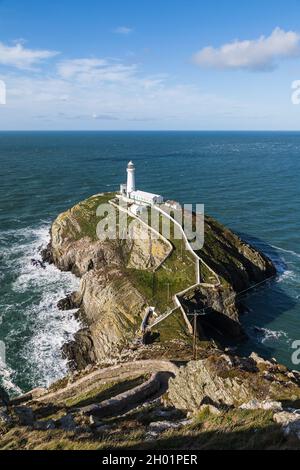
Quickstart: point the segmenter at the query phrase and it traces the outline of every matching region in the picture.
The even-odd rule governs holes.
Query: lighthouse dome
[[[135,167],[133,162],[131,160],[128,164],[128,169],[134,169]]]

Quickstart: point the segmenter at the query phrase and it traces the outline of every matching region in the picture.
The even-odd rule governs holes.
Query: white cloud
[[[157,128],[158,125],[167,128],[190,128],[192,122],[198,122],[211,116],[233,108],[234,103],[226,101],[217,96],[206,95],[197,87],[185,85],[175,85],[170,77],[163,75],[147,75],[135,64],[128,65],[123,63],[99,58],[84,58],[59,63],[53,73],[40,71],[31,75],[8,73],[1,77],[7,84],[7,103],[0,114],[0,127],[4,129],[100,129],[130,129]]]
[[[8,46],[1,42],[0,43],[0,65],[15,67],[19,69],[31,69],[35,65],[46,59],[56,56],[59,53],[55,51],[33,49],[25,48],[23,44],[20,42],[12,46]]]
[[[174,78],[164,74],[145,74],[139,65],[114,59],[82,57],[71,60],[59,60],[52,68],[34,70],[34,73],[18,73],[7,70],[1,77],[7,85],[7,105],[0,110],[0,128],[5,129],[133,129],[181,128],[188,129],[198,126],[203,128],[208,119],[212,119],[217,127],[217,117],[233,109],[236,104],[217,95],[205,95],[199,87],[174,83]]]
[[[266,71],[273,70],[278,65],[278,61],[282,59],[300,56],[300,35],[292,31],[284,31],[278,27],[273,30],[269,37],[262,36],[255,40],[236,41],[225,44],[218,48],[206,47],[201,50],[194,55],[193,59],[195,63],[201,66],[224,69],[246,69],[254,71]]]
[[[133,30],[134,29],[124,26],[120,26],[116,28],[113,31],[114,33],[119,34],[126,35],[130,34]]]
[[[127,80],[136,72],[136,65],[125,65],[121,63],[113,61],[109,61],[104,59],[90,58],[82,58],[80,59],[68,60],[60,62],[58,65],[58,73],[60,77],[64,79],[75,80],[89,84],[93,82],[118,82]]]

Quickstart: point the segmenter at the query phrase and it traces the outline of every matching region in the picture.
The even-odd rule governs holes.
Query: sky
[[[254,0],[250,2],[211,0],[102,0],[0,0],[0,102],[6,88],[6,104],[0,104],[0,130],[300,130],[300,0]]]

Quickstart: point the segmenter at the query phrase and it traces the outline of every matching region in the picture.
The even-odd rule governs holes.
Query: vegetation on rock
[[[76,308],[83,327],[63,349],[73,372],[46,390],[38,389],[11,401],[3,393],[0,405],[0,449],[195,449],[298,448],[297,430],[300,425],[293,415],[293,422],[284,409],[297,408],[300,397],[300,376],[273,361],[269,362],[253,354],[250,358],[241,358],[224,352],[213,334],[217,331],[225,337],[243,338],[243,332],[239,323],[240,306],[237,293],[274,276],[275,268],[269,259],[210,217],[205,217],[205,244],[196,254],[204,261],[200,263],[201,284],[196,283],[197,268],[193,254],[185,249],[184,242],[174,238],[175,225],[172,221],[169,238],[155,236],[153,231],[130,215],[127,219],[130,229],[128,238],[98,239],[97,226],[104,216],[96,216],[99,204],[117,203],[114,192],[91,197],[58,216],[51,228],[51,243],[43,253],[45,261],[53,262],[59,269],[71,271],[81,278],[80,289],[58,303],[61,310]],[[197,322],[197,360],[193,360],[195,353],[187,316],[200,308],[207,314]],[[155,314],[164,318],[147,331],[142,345],[141,324],[150,307],[155,307]],[[118,232],[121,213],[118,209],[116,219]],[[179,306],[173,299],[180,291]],[[107,412],[99,419],[99,411],[104,408]],[[194,225],[196,215],[189,213]],[[160,214],[160,226],[164,216]]]

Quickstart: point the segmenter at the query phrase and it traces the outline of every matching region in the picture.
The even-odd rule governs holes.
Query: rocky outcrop
[[[181,449],[199,449],[199,442],[202,449],[231,448],[243,449],[272,448],[299,449],[300,429],[299,411],[291,408],[285,399],[296,400],[299,395],[299,374],[288,370],[274,361],[270,362],[256,356],[244,359],[219,352],[202,361],[194,361],[178,368],[173,363],[165,361],[135,361],[104,368],[90,366],[84,371],[74,373],[54,384],[47,390],[36,390],[0,408],[0,449],[57,449],[111,448],[160,449],[172,448]],[[246,398],[257,397],[240,404]]]
[[[300,414],[297,412],[291,412],[283,411],[278,413],[274,414],[273,418],[274,422],[278,424],[282,427],[284,435],[287,436],[294,436],[300,440]]]
[[[64,353],[69,359],[72,368],[85,368],[88,364],[103,360],[116,354],[133,340],[137,333],[145,311],[153,303],[153,278],[148,274],[157,270],[161,265],[164,270],[164,263],[174,251],[170,242],[156,234],[134,219],[130,219],[130,228],[127,238],[98,239],[97,232],[97,207],[101,204],[107,204],[115,195],[103,194],[89,198],[57,217],[51,228],[51,243],[43,253],[44,259],[54,263],[59,269],[72,272],[81,278],[80,290],[64,299],[58,304],[60,309],[79,308],[78,316],[82,319],[84,327],[76,334],[73,342],[63,347]],[[235,293],[276,273],[272,263],[260,253],[210,217],[205,218],[205,244],[199,255],[219,275],[221,282],[219,286],[213,289],[201,285],[195,289],[186,293],[180,300],[187,312],[204,307],[207,311],[206,322],[212,330],[240,339],[244,336],[239,320],[241,308],[235,298]],[[201,271],[202,281],[211,285],[216,282],[213,273],[202,266]],[[116,220],[117,229],[121,212],[117,215],[109,213],[107,221]],[[137,277],[131,276],[133,270],[142,278],[144,272],[149,275],[137,283]],[[190,285],[195,285],[194,273],[190,270],[191,274]],[[172,276],[172,266],[168,265],[168,276]],[[163,287],[169,283],[169,279],[165,279]],[[176,274],[180,282],[180,275]]]
[[[82,279],[78,300],[81,306],[79,312],[86,327],[77,333],[73,342],[64,346],[64,351],[74,367],[85,368],[88,364],[93,363],[109,358],[132,339],[138,330],[146,307],[146,300],[123,273],[118,268],[110,267],[88,272]]]
[[[265,409],[269,408],[266,402],[297,402],[300,397],[300,374],[293,373],[283,366],[274,362],[262,361],[255,361],[254,357],[242,358],[225,354],[215,354],[203,360],[189,362],[187,366],[182,368],[174,379],[171,379],[167,398],[168,402],[177,408],[190,411],[198,411],[203,404],[210,403],[216,406],[238,407],[247,408],[251,402],[251,410],[256,402],[258,409],[263,409],[262,402],[265,402]],[[273,409],[279,406],[273,403]]]
[[[88,199],[59,216],[54,222],[51,229],[51,244],[44,253],[45,259],[53,261],[58,268],[64,271],[71,271],[81,278],[80,290],[59,302],[59,309],[79,308],[78,316],[83,320],[84,328],[75,335],[75,340],[63,346],[63,352],[69,360],[71,368],[85,368],[88,364],[103,360],[117,352],[136,335],[145,312],[147,301],[143,293],[136,289],[127,273],[131,268],[155,270],[169,254],[171,250],[170,245],[145,227],[134,221],[130,222],[130,236],[125,240],[98,240],[96,210],[98,205],[106,202],[107,196],[100,196]]]
[[[186,311],[191,313],[197,310],[205,309],[205,326],[202,321],[202,325],[205,334],[209,336],[209,329],[213,337],[222,342],[222,335],[225,340],[229,337],[232,337],[239,341],[245,339],[245,334],[240,323],[240,316],[242,307],[236,298],[236,291],[229,285],[222,285],[214,289],[210,289],[199,285],[198,287],[188,292],[180,299]]]
[[[238,340],[244,339],[245,335],[240,324],[240,315],[243,310],[240,300],[236,295],[255,285],[259,285],[268,279],[272,279],[276,274],[276,270],[271,260],[224,226],[211,217],[205,216],[204,245],[202,250],[196,253],[218,274],[221,281],[220,287],[212,289],[200,286],[185,294],[182,299],[186,309],[192,312],[196,309],[205,309],[207,315],[205,321],[210,330],[217,332],[217,339],[222,341],[221,335],[233,337]],[[202,281],[208,283],[214,282],[214,277],[202,264],[201,269]]]
[[[249,244],[244,241],[240,237],[211,217],[205,216],[205,240],[201,256],[218,274],[223,279],[223,283],[232,287],[236,292],[240,292],[250,286],[270,278],[276,274],[276,270],[272,262],[269,258]]]

